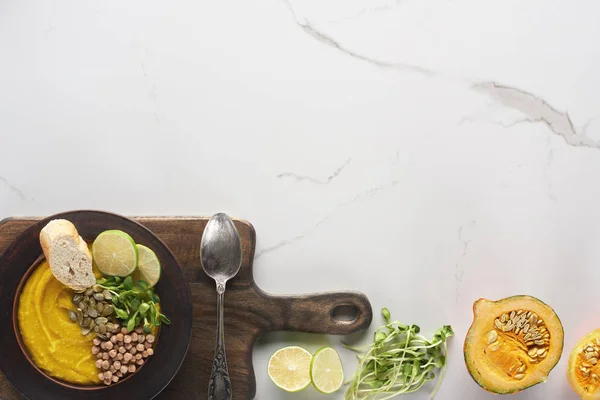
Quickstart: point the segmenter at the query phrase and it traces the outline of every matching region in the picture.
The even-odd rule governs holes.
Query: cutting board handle
[[[282,324],[281,329],[302,332],[339,335],[345,335],[364,330],[369,326],[372,320],[372,308],[370,302],[364,294],[357,292],[330,292],[330,293],[277,297],[272,298],[278,303],[283,312]]]

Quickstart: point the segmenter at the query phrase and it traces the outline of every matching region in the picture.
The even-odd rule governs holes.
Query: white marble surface
[[[376,311],[386,305],[399,320],[420,325],[426,334],[449,322],[457,332],[450,346],[449,369],[437,399],[493,399],[470,379],[463,363],[462,342],[472,318],[471,305],[478,297],[498,298],[527,292],[552,304],[566,326],[565,354],[547,383],[512,397],[516,399],[576,399],[565,378],[567,354],[581,335],[600,325],[598,287],[600,270],[600,51],[598,46],[600,3],[593,1],[364,0],[132,1],[7,0],[0,9],[0,216],[43,215],[78,208],[104,209],[130,215],[208,215],[221,210],[253,222],[258,234],[256,280],[263,289],[276,293],[296,293],[353,288],[368,294]],[[279,345],[295,343],[313,350],[326,343],[339,347],[348,373],[356,366],[352,355],[340,348],[341,337],[281,334],[265,338],[256,349],[257,400],[326,398],[311,390],[298,394],[284,394],[272,386],[265,373],[266,359]],[[409,398],[428,399],[427,389]]]

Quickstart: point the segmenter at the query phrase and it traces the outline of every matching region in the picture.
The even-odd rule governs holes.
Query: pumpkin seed
[[[97,302],[96,308],[99,313],[103,313],[102,312],[104,308],[104,303],[100,302],[98,304]]]
[[[531,357],[533,357],[537,355],[537,349],[535,348],[531,348],[533,349],[529,350],[528,355]]]
[[[72,322],[77,322],[77,315],[74,311],[70,310],[68,312],[69,318],[70,318]]]
[[[536,340],[533,342],[537,345],[541,345],[540,346],[545,344],[546,343],[542,340]]]
[[[86,317],[83,319],[82,326],[82,327],[89,328],[89,327],[91,323],[91,319],[90,317]]]
[[[94,293],[93,289],[92,288],[88,288],[87,290],[86,288],[85,295],[89,297],[90,296]]]
[[[95,307],[97,303],[96,301],[93,297],[89,299],[88,303],[90,307]]]
[[[97,334],[99,331],[99,325],[97,325],[94,327],[94,330]]]
[[[103,340],[108,340],[108,338],[105,334],[97,333],[97,337],[98,337]]]
[[[103,294],[101,293],[94,293],[93,298],[98,301],[103,301],[105,298]]]
[[[92,331],[88,328],[82,327],[81,332],[82,335],[86,335],[90,333]]]
[[[529,324],[525,324],[523,330],[523,332],[527,334],[530,328],[530,325]]]
[[[501,317],[500,321],[503,323],[507,321],[508,317],[507,314],[502,314]]]
[[[103,289],[98,285],[96,284],[92,286],[92,288],[93,292],[94,292],[98,293],[103,291]]]
[[[520,380],[524,378],[526,376],[523,374],[518,374],[514,376],[515,379]]]
[[[83,321],[83,313],[81,309],[79,308],[76,310],[77,318],[79,325],[81,325]]]
[[[78,309],[79,307],[82,311],[86,311],[88,307],[88,305],[82,301],[80,301],[78,305]]]
[[[98,324],[99,331],[97,331],[101,334],[106,334],[107,330],[105,325],[104,324],[100,324],[99,326]]]
[[[523,364],[517,371],[517,372],[522,373],[524,373],[526,370],[526,365]]]
[[[111,300],[112,298],[112,293],[108,290],[104,290],[102,293],[105,299],[107,300]]]
[[[596,358],[592,358],[588,360],[590,364],[595,365],[598,363],[598,359]]]
[[[510,318],[511,320],[515,318],[516,314],[515,310],[514,312],[513,310],[510,314]]]
[[[495,330],[491,330],[488,334],[487,338],[488,340],[488,344],[490,344],[496,341],[498,337],[498,335],[496,331]]]
[[[113,313],[114,309],[112,305],[107,305],[109,306],[105,306],[102,312],[102,316],[106,317],[111,315]]]
[[[108,319],[104,317],[99,317],[95,319],[96,324],[100,325],[102,324],[106,324],[108,321]]]
[[[498,318],[497,320],[496,318],[495,323],[496,328],[501,329],[502,327],[501,321]]]
[[[72,303],[74,304],[78,304],[79,302],[83,300],[84,296],[81,294],[75,294],[72,299]]]
[[[94,320],[92,319],[90,323],[90,329],[95,328],[96,324]]]

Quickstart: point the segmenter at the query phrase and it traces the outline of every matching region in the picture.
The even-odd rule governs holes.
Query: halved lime
[[[304,389],[311,384],[310,373],[310,365],[312,357],[311,353],[301,347],[295,346],[289,346],[276,351],[269,360],[268,365],[268,374],[272,381],[280,388],[288,392],[296,392]]]
[[[155,253],[147,247],[136,243],[139,257],[137,267],[132,274],[132,278],[135,284],[136,283],[141,280],[146,282],[151,287],[155,286],[158,281],[159,281],[161,273],[161,264]]]
[[[339,355],[336,350],[330,347],[323,347],[316,352],[313,357],[310,364],[310,374],[313,385],[321,393],[329,394],[338,391],[343,384],[344,378],[342,363]]]
[[[92,255],[94,263],[98,269],[103,275],[124,277],[130,275],[135,269],[138,263],[138,251],[134,241],[131,236],[124,232],[119,230],[107,230],[98,235],[92,245]]]

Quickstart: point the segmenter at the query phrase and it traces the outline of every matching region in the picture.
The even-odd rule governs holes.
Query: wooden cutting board
[[[233,399],[254,399],[256,386],[252,361],[252,352],[255,341],[266,332],[282,330],[328,334],[345,335],[366,329],[372,321],[372,308],[366,296],[357,292],[333,292],[318,294],[294,296],[277,296],[266,293],[256,286],[253,277],[253,263],[256,240],[255,229],[247,221],[236,220],[235,224],[240,235],[242,246],[242,264],[238,275],[228,283],[225,299],[225,339],[229,370],[233,388]],[[216,329],[216,294],[214,281],[205,275],[201,267],[199,256],[200,239],[208,218],[192,217],[139,217],[134,219],[154,232],[174,253],[190,285],[194,310],[192,340],[188,354],[177,376],[157,398],[162,399],[207,399],[207,386],[214,353]],[[0,222],[0,255],[18,235],[35,222],[39,218],[10,218]],[[0,400],[10,400],[22,398],[0,372]],[[357,315],[352,320],[338,319],[339,314],[348,314],[349,310]]]

